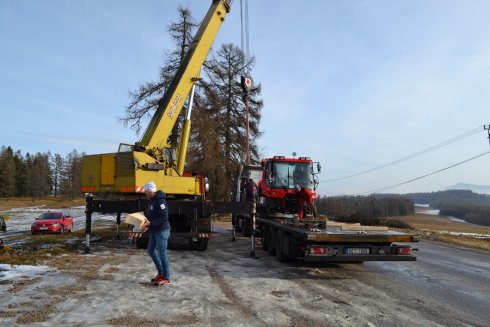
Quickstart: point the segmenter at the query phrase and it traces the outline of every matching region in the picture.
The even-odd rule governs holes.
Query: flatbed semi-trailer
[[[325,218],[300,220],[294,215],[278,215],[265,218],[261,217],[256,218],[256,230],[261,236],[262,249],[267,251],[271,255],[275,255],[280,262],[296,259],[301,259],[308,262],[352,262],[375,261],[415,261],[416,257],[412,254],[415,250],[408,244],[399,244],[403,243],[418,242],[419,238],[417,234],[411,234],[395,230],[391,230],[382,226],[362,226],[358,224],[344,224],[329,221]]]

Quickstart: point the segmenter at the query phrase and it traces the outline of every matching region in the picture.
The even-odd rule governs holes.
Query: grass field
[[[13,208],[28,207],[41,206],[45,206],[49,208],[66,208],[80,206],[85,205],[85,198],[79,198],[69,201],[63,197],[48,197],[39,199],[27,198],[0,198],[0,210],[9,210]]]
[[[490,238],[484,239],[466,235],[454,235],[455,233],[480,234],[490,236],[490,227],[486,226],[481,226],[452,221],[449,219],[444,217],[433,215],[419,213],[414,215],[403,217],[398,217],[392,218],[408,224],[420,234],[423,239],[428,239],[477,248],[488,250],[490,250]]]

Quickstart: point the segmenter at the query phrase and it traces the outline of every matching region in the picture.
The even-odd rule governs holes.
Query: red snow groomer
[[[287,214],[297,214],[300,220],[308,214],[316,218],[316,209],[314,203],[317,196],[316,189],[318,182],[316,174],[320,173],[321,167],[319,163],[316,163],[316,172],[314,169],[314,163],[309,157],[287,158],[284,156],[275,156],[272,158],[262,160],[262,177],[258,184],[258,194],[259,198],[258,209],[258,215],[261,217],[267,217],[276,213]]]

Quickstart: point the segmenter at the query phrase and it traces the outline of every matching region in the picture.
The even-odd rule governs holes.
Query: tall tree
[[[214,157],[219,160],[212,161],[216,164],[215,170],[222,172],[224,178],[221,182],[221,197],[227,199],[231,193],[233,181],[238,174],[241,166],[245,163],[247,138],[246,137],[246,122],[247,116],[245,100],[241,86],[239,82],[241,77],[251,72],[254,64],[254,58],[246,61],[243,52],[236,46],[232,44],[224,44],[211,59],[205,69],[207,78],[204,82],[207,107],[210,111],[204,116],[209,118],[218,125],[213,129],[219,144],[219,149],[215,150]],[[259,149],[257,145],[257,140],[260,135],[259,125],[263,103],[260,97],[261,85],[257,84],[249,93],[249,116],[251,161],[256,163],[259,159]],[[196,132],[206,133],[207,126],[200,126],[202,130]]]
[[[55,197],[57,197],[59,192],[60,185],[61,179],[61,175],[63,170],[64,160],[61,156],[61,155],[57,153],[51,158],[51,162],[53,177],[52,176],[53,183],[53,187],[52,185],[54,196]]]
[[[129,126],[138,133],[142,130],[142,119],[151,117],[154,111],[157,109],[159,101],[165,92],[182,61],[192,40],[195,28],[198,26],[195,22],[189,9],[182,7],[178,8],[179,18],[179,22],[170,24],[168,31],[175,45],[174,49],[166,53],[167,58],[165,64],[160,70],[160,79],[156,82],[147,82],[141,85],[138,90],[130,92],[130,103],[125,112],[125,117],[119,119],[125,126]],[[184,110],[183,109],[178,121],[174,128],[170,137],[169,144],[176,144],[178,139],[178,129],[181,123]]]
[[[84,153],[79,154],[75,149],[67,155],[64,166],[62,171],[61,182],[60,187],[62,194],[66,195],[69,201],[71,201],[76,197],[82,196],[81,191],[81,174],[82,160]]]
[[[51,191],[51,168],[49,162],[50,153],[38,153],[33,156],[29,156],[27,164],[27,185],[28,195],[34,198],[40,198],[49,195]]]
[[[15,196],[16,189],[15,178],[16,169],[14,155],[13,150],[10,146],[8,147],[2,146],[0,153],[0,197],[11,197]]]
[[[245,162],[246,149],[245,126],[246,115],[243,94],[239,82],[242,75],[253,67],[254,59],[245,62],[243,54],[236,46],[230,44],[222,47],[217,54],[204,63],[203,80],[196,84],[192,117],[192,126],[188,152],[186,170],[192,170],[202,172],[209,177],[214,186],[211,192],[211,199],[229,199],[232,182],[238,173],[240,165]],[[158,106],[159,99],[161,98],[189,48],[196,25],[188,9],[180,7],[179,12],[179,22],[171,24],[168,30],[175,43],[175,48],[167,54],[165,65],[160,71],[160,80],[156,82],[150,82],[140,86],[139,90],[130,93],[130,104],[126,109],[126,116],[119,120],[124,124],[139,132],[141,128],[142,118],[150,116]],[[260,134],[258,126],[262,101],[258,99],[261,87],[259,85],[250,92],[250,122],[252,159],[257,160],[259,156],[259,152],[256,141]],[[181,115],[169,138],[168,143],[177,146],[181,125],[181,119],[187,108],[183,108]]]
[[[18,196],[27,196],[27,169],[26,160],[23,155],[22,155],[20,150],[19,150],[14,153],[15,168],[16,166],[15,178],[16,190],[15,195]]]

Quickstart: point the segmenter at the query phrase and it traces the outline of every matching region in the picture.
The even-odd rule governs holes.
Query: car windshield
[[[63,215],[60,213],[59,212],[55,213],[50,212],[48,213],[44,213],[38,218],[40,219],[44,219],[48,220],[55,219],[61,219]]]
[[[278,188],[288,188],[293,189],[295,184],[299,184],[301,186],[309,189],[313,188],[312,171],[312,163],[286,162],[274,162],[273,164],[272,175],[273,177],[271,186]]]

